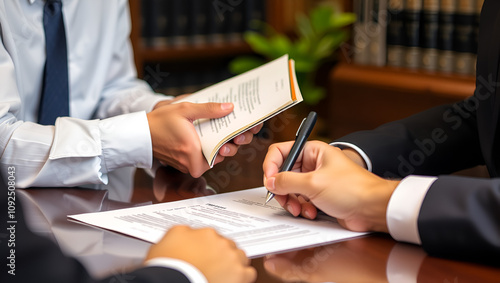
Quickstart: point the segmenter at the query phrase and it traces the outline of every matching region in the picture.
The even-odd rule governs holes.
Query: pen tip
[[[273,194],[269,192],[268,191],[266,198],[265,205],[267,205],[267,204],[274,196],[274,194]]]

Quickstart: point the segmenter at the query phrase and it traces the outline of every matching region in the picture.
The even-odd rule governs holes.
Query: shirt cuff
[[[427,255],[426,254],[421,247],[414,246],[407,244],[397,243],[392,249],[390,253],[387,261],[386,272],[387,278],[389,283],[400,283],[398,282],[410,283],[417,282],[418,275],[421,265],[423,261]]]
[[[418,225],[417,221],[421,206],[425,196],[428,190],[437,177],[417,176],[408,176],[402,180],[393,193],[389,201],[386,218],[389,232],[392,237],[397,240],[421,245],[421,241],[418,230]]]
[[[149,126],[146,114],[144,111],[121,115],[99,121],[99,128],[101,133],[101,137],[103,161],[106,173],[112,171],[117,168],[131,166],[142,168],[151,168],[153,159],[151,135],[149,130]]]
[[[362,149],[355,145],[350,143],[342,142],[333,142],[329,145],[335,146],[342,149],[346,148],[350,148],[355,150],[363,159],[365,162],[368,171],[372,172],[372,164],[370,159]]]
[[[190,264],[184,261],[176,259],[168,258],[154,258],[149,260],[144,264],[147,266],[156,266],[174,269],[182,273],[188,278],[190,282],[195,283],[206,283],[208,282],[204,275],[197,268]]]

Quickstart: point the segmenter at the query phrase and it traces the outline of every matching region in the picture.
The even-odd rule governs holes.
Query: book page
[[[110,211],[67,216],[71,220],[127,235],[153,243],[157,243],[169,228],[179,224],[188,225],[194,228],[211,227],[217,230],[220,234],[233,240],[245,252],[248,257],[256,257],[301,248],[320,245],[364,235],[367,233],[352,232],[341,227],[334,218],[320,214],[316,220],[310,220],[299,217],[294,217],[286,211],[273,199],[266,205],[264,204],[267,191],[265,187],[251,189],[178,201]]]
[[[302,97],[296,81],[295,75],[293,62],[289,62],[287,54],[275,60],[243,74],[224,81],[199,91],[177,102],[205,103],[210,102],[234,102],[234,111],[225,117],[216,119],[201,119],[194,122],[195,126],[201,140],[203,153],[210,165],[213,166],[213,161],[220,147],[226,142],[243,132],[301,101]],[[296,95],[294,99],[291,94]]]

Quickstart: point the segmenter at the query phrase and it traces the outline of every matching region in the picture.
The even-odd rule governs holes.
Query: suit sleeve
[[[372,131],[353,133],[337,141],[353,143],[364,151],[371,160],[374,173],[381,176],[399,178],[411,175],[431,175],[439,177],[432,184],[424,197],[418,213],[417,224],[422,246],[429,255],[472,261],[499,262],[500,248],[500,178],[486,179],[443,175],[484,163],[480,150],[475,109],[469,99],[455,104],[436,107],[402,120],[386,124]]]
[[[440,176],[430,187],[423,201],[418,218],[418,228],[423,247],[430,255],[457,258],[467,260],[484,261],[488,263],[500,264],[500,178],[484,179],[455,176]]]
[[[370,159],[373,167],[371,171],[380,176],[394,178],[401,178],[412,174],[431,175],[447,174],[478,165],[484,164],[480,150],[476,121],[476,107],[467,99],[456,104],[439,106],[398,121],[392,122],[381,126],[373,130],[356,132],[339,139],[334,142],[344,142],[354,144],[363,150]]]

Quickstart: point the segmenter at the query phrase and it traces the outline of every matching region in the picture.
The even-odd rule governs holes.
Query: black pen
[[[311,111],[306,118],[304,118],[296,134],[295,142],[292,147],[279,172],[290,171],[293,167],[314,126],[317,119],[317,112]],[[265,204],[267,204],[274,196],[274,194],[268,191],[267,194]]]

